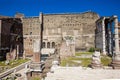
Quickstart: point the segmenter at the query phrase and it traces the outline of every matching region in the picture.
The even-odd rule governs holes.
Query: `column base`
[[[111,65],[113,69],[120,69],[120,54],[115,54],[117,55],[113,56],[113,59],[110,65],[110,67]]]
[[[40,52],[34,52],[33,57],[33,63],[40,63],[40,59],[41,61],[40,56]]]
[[[103,68],[103,65],[101,64],[91,63],[90,67],[94,69],[99,69]]]

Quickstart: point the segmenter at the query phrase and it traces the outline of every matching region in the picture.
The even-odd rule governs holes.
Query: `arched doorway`
[[[44,41],[42,44],[42,48],[45,48],[46,47],[46,43]]]
[[[52,48],[55,48],[55,42],[52,42]]]
[[[50,42],[47,42],[47,48],[50,48]]]

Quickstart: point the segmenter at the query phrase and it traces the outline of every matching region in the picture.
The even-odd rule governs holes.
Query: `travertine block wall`
[[[91,47],[95,47],[95,31],[96,25],[95,21],[99,19],[99,15],[93,12],[86,12],[84,13],[78,13],[70,14],[72,13],[56,14],[43,14],[37,17],[32,17],[22,18],[23,25],[24,43],[24,48],[26,55],[32,56],[33,54],[33,40],[36,39],[41,40],[41,32],[43,27],[43,36],[42,40],[43,40],[44,45],[47,45],[47,43],[50,43],[51,46],[51,43],[55,43],[55,45],[61,44],[64,37],[68,36],[72,36],[75,40],[75,49],[78,50],[87,50]]]
[[[57,43],[61,43],[62,38],[66,36],[70,36],[68,35],[74,36],[75,40],[76,51],[77,50],[87,50],[91,47],[94,47],[95,45],[94,41],[95,39],[95,31],[96,25],[95,23],[98,18],[99,20],[99,15],[93,12],[84,12],[86,13],[76,14],[44,14],[43,17],[43,25],[44,29],[43,34],[43,42],[46,41],[50,42],[53,41],[57,44]]]
[[[33,47],[34,39],[38,39],[40,42],[41,38],[41,26],[40,22],[39,17],[30,17],[28,18],[24,18],[22,19],[23,27],[24,41],[24,47],[25,55],[28,56],[33,56]]]
[[[68,45],[66,41],[64,41],[61,43],[60,50],[60,58],[63,59],[67,57],[75,56],[75,45],[73,44],[68,43]]]

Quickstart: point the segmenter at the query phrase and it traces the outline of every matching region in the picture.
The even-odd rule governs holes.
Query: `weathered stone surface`
[[[118,34],[119,36],[118,27],[118,17],[115,15],[114,15],[110,17],[102,17],[96,21],[96,27],[97,25],[96,29],[96,33],[95,40],[96,47],[97,49],[98,47],[105,56],[108,52],[109,55],[118,54],[119,54],[119,38]]]
[[[101,60],[100,53],[100,52],[95,51],[92,57],[92,61],[91,66],[93,68],[102,68]]]
[[[118,55],[113,56],[112,61],[110,65],[110,67],[111,65],[113,69],[120,69],[120,54],[116,54]]]
[[[56,45],[61,44],[62,40],[63,37],[66,36],[70,36],[68,35],[74,36],[75,40],[75,46],[76,50],[87,50],[91,47],[93,47],[95,46],[94,42],[95,38],[94,39],[95,33],[96,24],[95,23],[98,18],[99,20],[99,15],[93,12],[84,12],[86,13],[81,13],[73,14],[69,13],[59,14],[40,14],[40,16],[36,17],[34,17],[22,18],[23,25],[24,43],[25,43],[24,46],[26,54],[27,55],[33,55],[33,39],[41,39],[41,30],[43,30],[43,42],[45,46],[44,48],[52,48],[56,47],[52,45]]]
[[[24,36],[23,34],[24,39],[23,40],[24,42],[24,46],[25,56],[30,57],[32,57],[34,52],[34,40],[36,40],[36,39],[41,42],[41,31],[42,27],[41,26],[39,17],[31,17],[27,18],[22,18],[23,26],[23,32]],[[42,46],[39,46],[39,50],[40,48]]]
[[[75,44],[71,44],[66,42],[67,41],[63,41],[60,48],[60,58],[64,58],[72,56],[76,55],[75,54]]]
[[[69,36],[70,35],[75,37],[75,44],[76,50],[87,50],[91,47],[94,47],[95,46],[94,42],[95,38],[94,39],[95,34],[95,30],[96,26],[95,26],[96,24],[95,23],[98,18],[99,18],[98,14],[97,14],[93,12],[84,12],[86,13],[71,14],[67,13],[69,14],[43,14],[43,25],[44,29],[43,34],[43,42],[55,42],[56,44],[61,43],[62,39],[62,37],[67,36]]]

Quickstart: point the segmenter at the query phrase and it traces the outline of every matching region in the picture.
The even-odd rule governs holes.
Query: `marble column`
[[[112,58],[112,65],[113,69],[120,69],[120,57],[119,46],[119,42],[118,29],[118,20],[117,16],[113,16],[114,24],[114,28],[115,36],[114,34],[115,38],[114,36],[115,42],[115,52]]]
[[[114,16],[114,20],[115,26],[114,24],[115,32],[115,52],[116,56],[118,54],[120,54],[119,49],[119,42],[118,29],[118,20],[117,16]]]
[[[112,23],[110,21],[109,26],[109,54],[112,55],[113,55],[113,38],[112,27]]]
[[[109,54],[112,55],[112,44],[111,37],[112,39],[111,34],[110,27],[108,32],[109,34],[109,47],[108,45],[109,49]]]
[[[102,40],[103,48],[102,50],[104,51],[102,51],[105,56],[106,54],[106,50],[105,39],[106,41],[105,36],[105,17],[103,17],[102,22],[102,35],[103,41]]]

